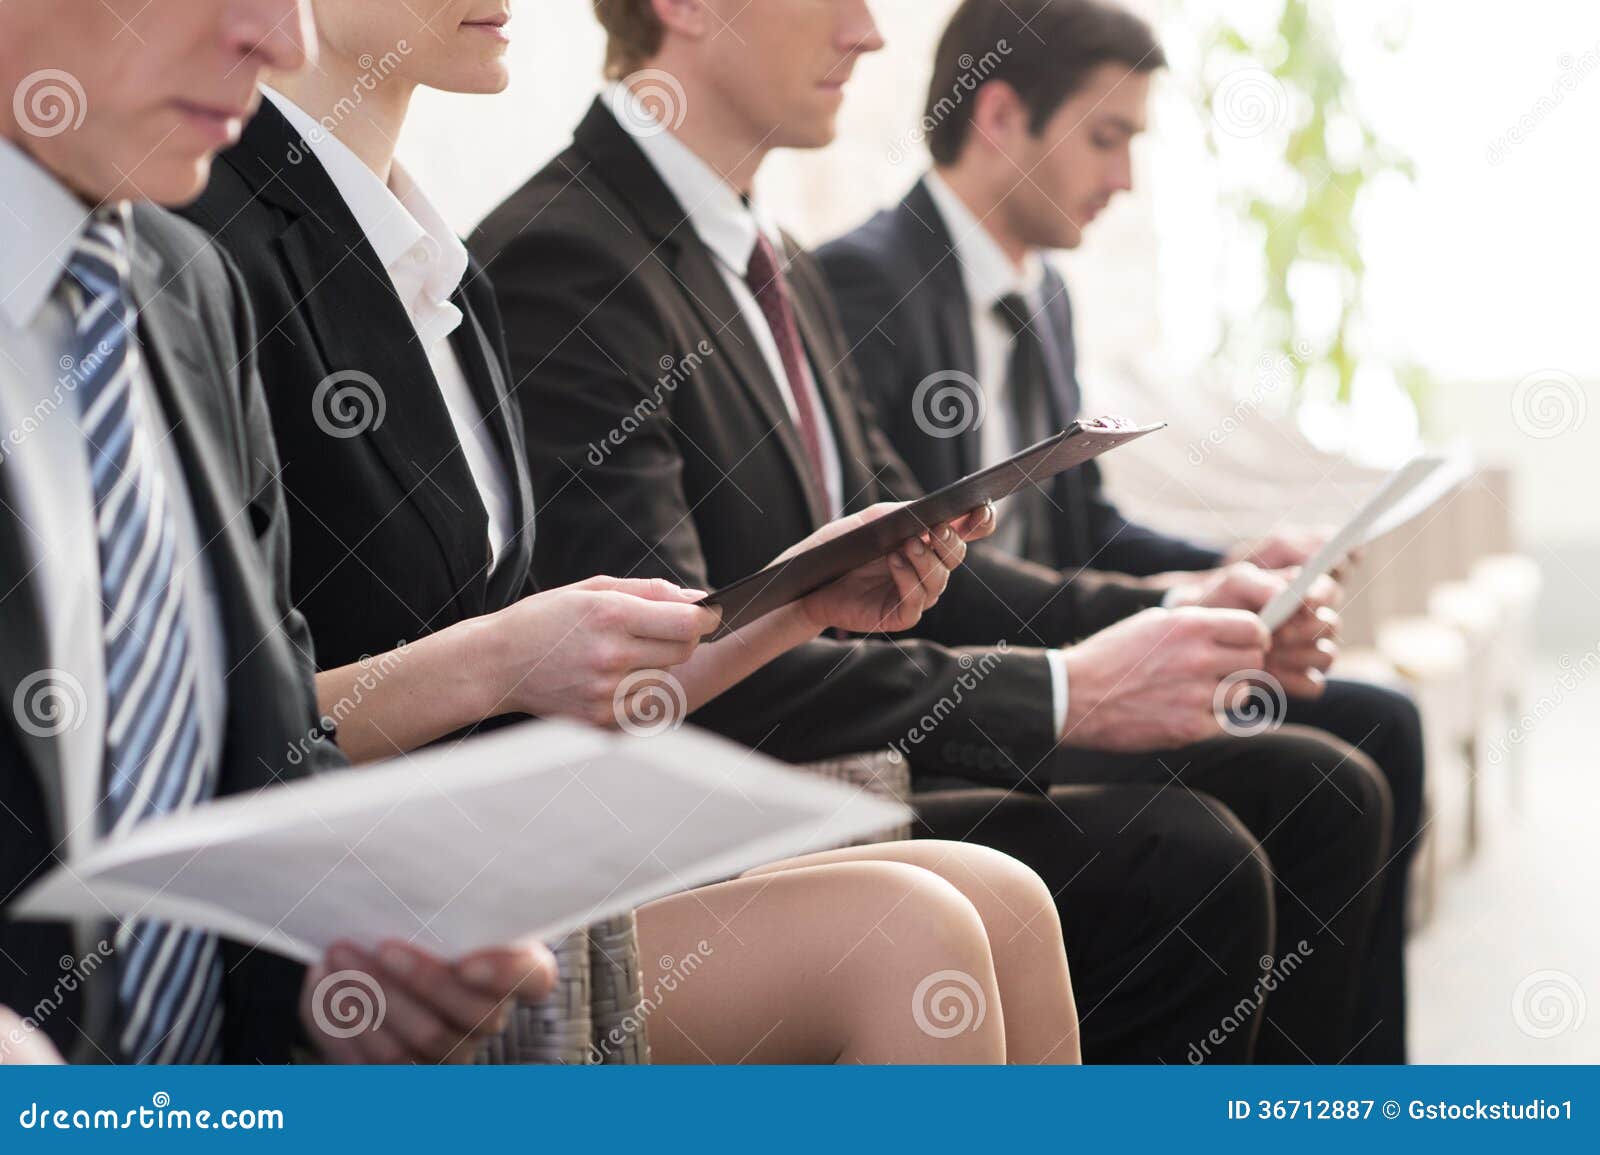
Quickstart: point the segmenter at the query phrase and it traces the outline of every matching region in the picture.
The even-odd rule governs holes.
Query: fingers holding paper
[[[342,943],[332,947],[322,965],[309,971],[302,996],[301,1021],[313,1045],[328,1061],[355,1064],[464,1064],[473,1062],[480,1044],[502,1031],[516,1002],[537,1002],[548,996],[556,980],[556,967],[550,952],[539,944],[477,952],[450,963],[401,941],[389,941],[370,951]]]
[[[902,631],[911,628],[942,596],[952,571],[965,562],[968,541],[980,540],[993,532],[995,520],[992,506],[986,505],[955,520],[931,527],[903,543],[896,551],[864,565],[804,598],[805,608],[819,628],[833,628],[857,633]],[[900,506],[885,502],[825,527],[807,541],[813,545],[880,517]]]

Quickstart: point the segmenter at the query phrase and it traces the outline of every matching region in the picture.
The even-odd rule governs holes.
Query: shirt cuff
[[[1063,733],[1067,719],[1069,703],[1068,667],[1065,651],[1057,649],[1046,650],[1046,657],[1049,664],[1051,679],[1053,722],[1053,732],[1058,738]]]
[[[1166,591],[1159,605],[1163,608],[1171,608],[1173,603],[1173,599],[1177,592],[1179,587],[1175,586]]]

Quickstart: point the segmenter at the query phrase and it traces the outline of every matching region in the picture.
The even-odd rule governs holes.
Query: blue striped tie
[[[186,808],[215,794],[216,774],[201,740],[198,689],[181,573],[176,572],[176,543],[159,448],[143,406],[123,218],[115,211],[101,211],[92,219],[68,263],[64,285],[74,318],[73,354],[81,428],[87,443],[100,561],[107,699],[106,793],[98,812],[101,836],[119,837],[141,820]],[[136,1062],[210,1062],[220,1060],[222,964],[215,935],[143,920],[122,927],[116,943],[120,962],[118,997],[121,1059]]]

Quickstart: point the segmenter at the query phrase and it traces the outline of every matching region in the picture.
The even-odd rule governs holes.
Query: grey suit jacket
[[[225,637],[227,708],[219,791],[242,794],[345,763],[318,726],[310,635],[287,599],[288,529],[268,420],[254,363],[255,332],[237,275],[199,230],[156,208],[135,208],[130,243],[138,332],[162,406],[161,420],[181,461],[206,559],[215,581]],[[62,964],[79,959],[84,938],[67,925],[0,919],[0,1002],[43,1027],[67,1057],[84,1062],[110,1056],[116,959],[86,975]],[[0,915],[27,884],[57,863],[65,830],[58,740],[7,709],[0,711]],[[286,1062],[297,1033],[297,1002],[304,969],[272,954],[225,942],[224,1055],[227,1062]],[[48,667],[36,595],[26,570],[23,535],[0,468],[0,701],[11,706],[22,683]]]

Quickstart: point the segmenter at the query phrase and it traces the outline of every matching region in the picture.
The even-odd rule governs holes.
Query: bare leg
[[[743,878],[671,896],[639,909],[638,920],[650,1039],[656,1061],[664,1063],[1004,1063],[1006,1056],[1004,1026],[998,1014],[977,1015],[977,1008],[999,1004],[994,965],[981,918],[961,892],[933,872],[894,861],[808,865],[760,878]],[[929,976],[957,973],[969,984],[973,1013],[958,1031],[928,1019],[915,1005]]]
[[[1078,1024],[1057,906],[1047,887],[1033,870],[1010,856],[987,847],[950,841],[924,840],[839,849],[768,864],[745,873],[744,878],[768,876],[787,870],[848,862],[891,861],[913,864],[940,875],[964,894],[979,912],[989,939],[1003,1008],[1008,1060],[1013,1063],[1075,1064],[1081,1061]]]

